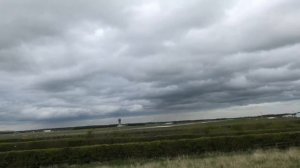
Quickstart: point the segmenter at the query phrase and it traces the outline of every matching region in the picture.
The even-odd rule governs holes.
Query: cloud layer
[[[45,123],[59,126],[68,121],[83,121],[96,118],[101,119],[131,116],[173,115],[212,110],[257,104],[297,100],[300,98],[300,21],[300,2],[293,0],[256,0],[249,2],[238,0],[223,1],[205,0],[176,1],[140,0],[105,1],[101,0],[55,0],[47,2],[35,0],[26,0],[21,2],[16,0],[5,0],[0,2],[0,120],[1,124],[9,123],[22,125],[30,122]]]

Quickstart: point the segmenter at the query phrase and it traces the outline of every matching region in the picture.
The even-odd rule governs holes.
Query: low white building
[[[294,117],[296,116],[292,114],[285,114],[287,115],[283,115],[283,117],[289,118]]]
[[[43,130],[43,132],[48,133],[52,132],[52,130]]]

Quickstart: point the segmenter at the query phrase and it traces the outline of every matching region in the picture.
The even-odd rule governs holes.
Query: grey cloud
[[[111,26],[116,26],[126,24],[126,16],[124,16],[126,8],[128,2],[124,1],[120,2],[112,1],[111,2],[90,0],[86,1],[81,0],[77,1],[71,1],[67,0],[62,2],[60,1],[43,2],[35,0],[27,0],[22,2],[14,1],[1,1],[0,9],[1,11],[1,43],[1,47],[8,47],[12,45],[16,45],[18,43],[26,43],[31,40],[45,36],[59,36],[70,28],[82,22],[98,21],[97,24],[108,24]],[[136,3],[132,1],[133,4]]]
[[[188,43],[186,45],[197,52],[214,53],[222,53],[220,54],[238,52],[250,52],[262,50],[268,50],[284,46],[292,45],[298,43],[299,43],[299,29],[300,23],[293,19],[300,16],[300,12],[294,7],[300,5],[300,4],[294,1],[279,1],[272,3],[251,2],[253,3],[239,1],[236,6],[229,10],[227,17],[222,21],[214,25],[214,28],[200,29],[194,29],[190,30],[182,44]],[[253,42],[246,44],[245,40]]]
[[[245,2],[236,0],[226,2],[205,0],[199,1],[135,1],[131,0],[121,1],[58,1],[44,2],[34,0],[20,1],[0,1],[0,8],[0,113],[1,122],[17,123],[20,125],[35,122],[49,126],[53,123],[57,126],[72,122],[84,123],[90,119],[104,119],[118,117],[131,117],[173,114],[180,115],[190,112],[206,113],[205,111],[264,103],[298,100],[300,95],[299,57],[300,49],[300,36],[298,2],[291,0]]]

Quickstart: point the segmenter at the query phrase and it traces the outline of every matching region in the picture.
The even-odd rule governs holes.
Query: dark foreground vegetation
[[[219,152],[207,153],[200,155],[186,155],[175,157],[167,158],[169,157],[164,157],[157,159],[130,159],[122,161],[102,162],[96,162],[88,164],[80,165],[60,165],[55,168],[300,168],[300,148],[293,147],[288,149],[276,149],[258,150],[239,152],[230,152],[225,153]]]
[[[136,159],[166,157],[174,157],[182,155],[201,154],[208,152],[223,152],[242,151],[263,148],[285,148],[293,146],[300,146],[300,119],[294,118],[279,118],[275,119],[259,118],[246,119],[228,120],[206,123],[200,122],[174,126],[170,125],[158,125],[161,127],[154,127],[157,125],[151,125],[142,127],[138,126],[130,126],[118,128],[104,128],[60,131],[48,133],[24,133],[0,135],[0,167],[33,167],[48,166],[60,164],[82,164],[92,162],[100,162],[138,158]]]

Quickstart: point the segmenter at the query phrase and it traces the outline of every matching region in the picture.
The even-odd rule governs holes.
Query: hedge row
[[[277,119],[275,120],[259,120],[231,121],[229,122],[227,121],[215,123],[208,123],[204,125],[194,124],[180,127],[162,128],[158,129],[138,130],[126,130],[118,131],[117,129],[110,132],[104,133],[97,133],[93,134],[98,138],[100,138],[104,136],[113,138],[118,137],[122,137],[126,136],[137,137],[137,136],[142,137],[148,136],[148,137],[160,135],[162,136],[176,134],[196,134],[206,136],[212,136],[244,134],[253,133],[263,133],[280,132],[293,131],[300,130],[300,120],[290,119]],[[76,139],[83,138],[86,136],[87,130],[82,130],[81,134],[75,135],[71,135],[67,133],[64,135],[56,135],[56,132],[49,134],[40,134],[39,137],[30,136],[31,133],[27,134],[28,133],[16,134],[15,138],[10,138],[0,139],[0,143],[13,143],[34,141],[53,140],[61,140],[69,138]],[[26,135],[26,138],[22,137],[22,135]]]
[[[224,152],[245,150],[268,146],[269,147],[284,143],[286,147],[293,145],[300,145],[300,133],[278,133],[276,134],[269,134],[247,135],[239,136],[217,137],[192,139],[174,140],[128,143],[122,144],[100,145],[79,147],[59,149],[47,149],[24,151],[16,151],[0,153],[0,167],[30,167],[34,168],[43,165],[52,165],[65,163],[72,164],[78,164],[87,163],[95,161],[107,161],[119,159],[136,158],[152,158],[164,156],[175,156],[185,154],[197,154],[214,151],[220,151]]]
[[[192,134],[182,134],[180,135],[155,136],[149,137],[148,136],[142,137],[133,137],[115,138],[111,137],[105,138],[106,137],[100,138],[76,138],[72,139],[70,138],[62,139],[50,140],[34,141],[28,142],[8,143],[4,143],[0,144],[0,152],[14,151],[23,150],[42,149],[55,148],[61,148],[74,147],[90,145],[107,144],[123,143],[136,142],[143,142],[159,140],[168,140],[187,139],[191,139],[198,138],[202,137],[202,135]],[[252,132],[247,133],[249,134],[243,133],[241,134],[243,135],[251,135]],[[241,135],[238,133],[230,135],[232,136],[237,135]]]
[[[14,151],[23,150],[39,149],[58,148],[74,147],[90,145],[107,144],[123,143],[136,142],[142,142],[160,140],[181,139],[187,139],[198,138],[201,136],[197,135],[187,134],[189,135],[176,135],[166,136],[144,137],[130,137],[118,138],[120,137],[114,138],[110,137],[106,138],[76,138],[72,139],[68,138],[69,139],[50,140],[34,141],[28,142],[8,143],[4,143],[0,144],[0,152]]]

